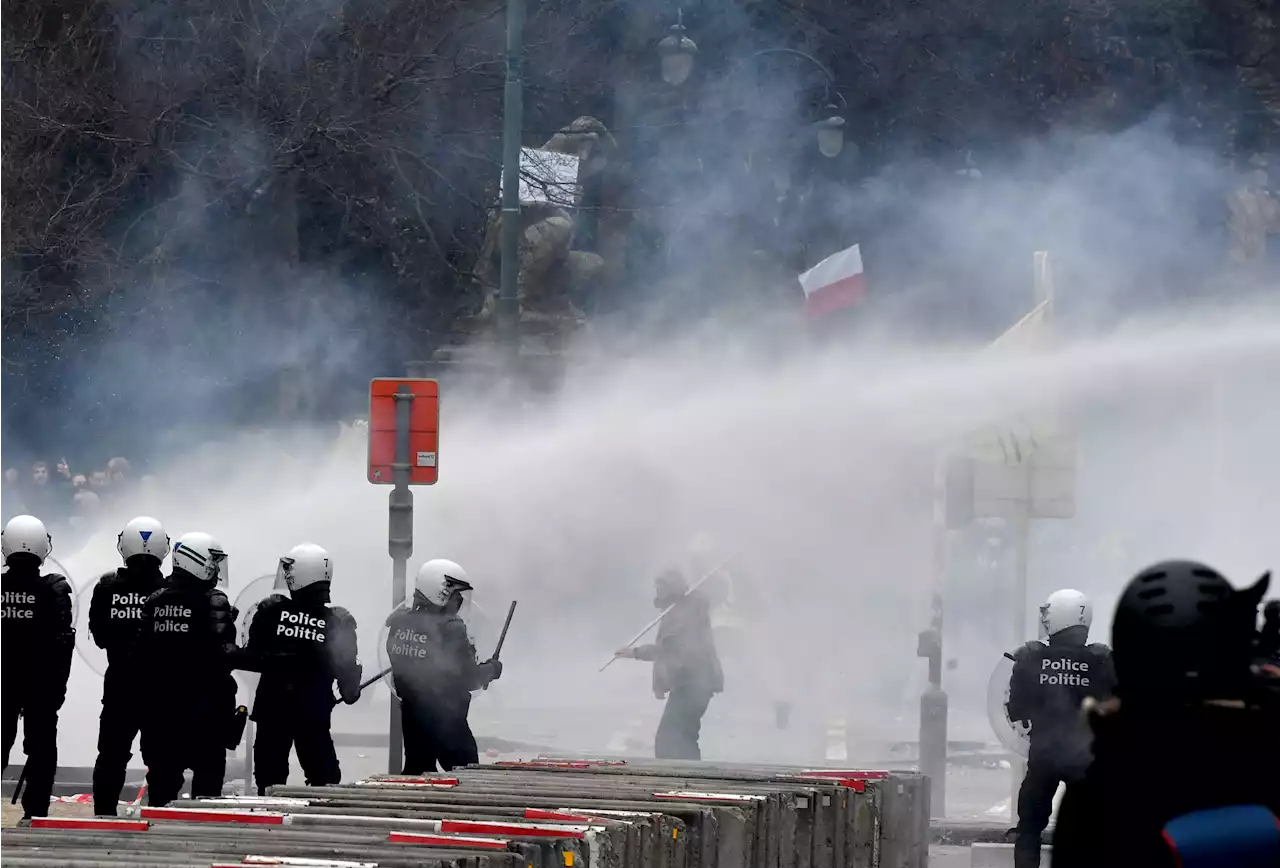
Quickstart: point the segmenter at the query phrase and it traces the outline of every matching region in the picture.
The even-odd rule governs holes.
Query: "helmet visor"
[[[448,601],[456,595],[460,596],[459,614],[465,618],[466,614],[470,612],[473,589],[471,585],[464,581],[450,577],[446,577],[442,589],[442,605],[447,605]]]
[[[225,551],[218,549],[210,549],[209,558],[205,566],[206,577],[217,587],[225,589],[229,587],[229,568],[228,557]]]
[[[273,590],[278,592],[291,590],[292,586],[292,577],[295,562],[293,558],[285,556],[280,558],[277,569]]]

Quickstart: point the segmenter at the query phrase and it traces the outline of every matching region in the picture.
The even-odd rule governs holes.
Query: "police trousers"
[[[681,685],[669,692],[661,719],[655,735],[655,755],[656,759],[701,760],[699,743],[701,721],[707,710],[713,695],[709,690]]]
[[[98,753],[93,772],[93,788],[94,814],[100,816],[116,816],[120,794],[125,782],[128,764],[132,757],[132,746],[141,729],[142,712],[131,679],[113,678],[109,669],[104,685],[97,748]]]
[[[58,765],[57,740],[58,715],[64,696],[56,694],[48,694],[29,687],[20,691],[5,691],[2,699],[3,767],[8,768],[11,749],[16,741],[19,717],[22,717],[23,739],[23,751],[26,755],[24,785],[21,800],[25,817],[47,816]]]
[[[274,708],[269,712],[255,712],[254,773],[259,795],[265,795],[267,787],[288,782],[290,751],[295,748],[308,786],[321,786],[337,784],[341,781],[341,770],[331,733],[332,708],[322,708],[312,703],[298,706],[290,711]]]
[[[191,797],[221,797],[226,765],[226,725],[233,712],[233,707],[222,709],[150,711],[143,718],[141,728],[141,751],[147,770],[148,804],[157,807],[166,805],[180,797],[186,769],[192,770]]]
[[[419,775],[436,771],[437,763],[443,771],[479,763],[478,747],[468,722],[471,695],[443,697],[426,694],[413,694],[402,691],[400,696],[402,725],[405,753],[404,774]]]
[[[1039,868],[1042,834],[1047,827],[1052,814],[1053,800],[1060,783],[1078,779],[1087,767],[1087,760],[1057,758],[1050,752],[1038,752],[1033,744],[1028,761],[1025,775],[1018,793],[1018,819],[1014,849],[1014,868]]]

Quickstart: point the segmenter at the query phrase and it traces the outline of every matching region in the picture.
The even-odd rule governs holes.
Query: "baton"
[[[681,598],[667,607],[659,615],[632,638],[624,647],[630,648],[652,629],[656,626],[684,599],[721,570],[736,557],[736,553],[726,558],[712,570],[704,575],[688,588]],[[597,671],[602,672],[610,666],[619,657],[615,655]]]
[[[23,769],[16,784],[11,800],[11,804],[17,804],[20,794],[23,788],[27,772],[28,762],[24,762]]]
[[[489,660],[497,660],[503,647],[504,642],[517,605],[517,601],[513,600],[510,606],[494,652]],[[485,683],[484,690],[488,689],[489,685]]]
[[[498,659],[502,648],[518,602],[513,600],[510,606],[501,632],[494,652],[490,659]]]
[[[392,672],[392,667],[388,667],[360,683],[358,688],[362,694],[364,689],[370,686]],[[333,697],[333,705],[336,706],[344,701],[340,697]]]

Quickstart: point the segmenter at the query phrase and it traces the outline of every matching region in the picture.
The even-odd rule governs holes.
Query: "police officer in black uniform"
[[[172,550],[172,572],[167,586],[151,596],[143,608],[142,625],[135,651],[137,672],[145,685],[142,705],[141,748],[147,770],[149,804],[163,807],[179,796],[186,768],[193,772],[191,795],[195,798],[221,796],[225,767],[225,753],[237,722],[233,668],[254,668],[236,643],[235,611],[223,589],[228,582],[227,554],[209,534],[194,532],[179,537]]]
[[[25,789],[22,795],[24,819],[47,816],[57,769],[57,737],[58,715],[65,698],[74,644],[72,587],[62,574],[41,574],[41,568],[52,549],[51,537],[41,520],[29,515],[19,515],[8,521],[0,535],[5,568],[3,579],[2,697],[4,768],[8,767],[10,751],[16,739],[19,715],[23,718],[23,750],[26,756]]]
[[[1173,868],[1196,865],[1280,865],[1277,819],[1280,812],[1280,700],[1269,678],[1254,669],[1257,613],[1269,582],[1269,575],[1239,591],[1212,567],[1192,561],[1167,561],[1149,566],[1130,581],[1118,600],[1112,627],[1117,685],[1114,698],[1091,705],[1088,716],[1093,734],[1093,761],[1083,778],[1069,783],[1060,807],[1053,840],[1053,868]],[[1215,813],[1199,846],[1179,853],[1180,833],[1169,834],[1171,822],[1203,811],[1244,806],[1263,817],[1248,826],[1228,824],[1221,813]]]
[[[308,785],[320,786],[340,783],[341,771],[331,734],[331,714],[335,703],[332,690],[336,679],[342,701],[352,705],[360,698],[361,665],[358,661],[356,621],[345,608],[329,606],[333,567],[327,551],[316,545],[304,542],[279,560],[276,585],[289,593],[275,593],[260,605],[249,627],[248,650],[262,674],[257,690],[252,718],[257,725],[254,749],[255,774],[259,795],[265,795],[267,787],[288,782],[290,749],[295,747]]]
[[[405,752],[404,774],[422,774],[436,770],[436,763],[444,771],[479,762],[477,744],[467,721],[472,690],[482,688],[501,676],[503,664],[497,659],[478,664],[475,647],[460,615],[473,589],[464,570],[452,561],[438,559],[426,562],[417,573],[412,607],[397,609],[387,620],[388,635],[386,645],[396,691],[400,699]]]
[[[142,679],[134,669],[134,650],[142,624],[143,607],[152,594],[161,589],[166,581],[160,568],[168,553],[170,541],[160,522],[151,517],[142,516],[132,519],[118,535],[117,549],[125,565],[100,577],[94,589],[90,604],[89,629],[94,642],[107,653],[108,667],[104,679],[97,757],[93,774],[94,813],[98,816],[115,816],[134,741],[139,732]]]
[[[1090,601],[1079,591],[1067,589],[1054,592],[1040,609],[1040,624],[1049,642],[1030,641],[1015,652],[1007,709],[1009,720],[1030,723],[1030,746],[1025,776],[1018,794],[1016,837],[1014,855],[1015,868],[1035,868],[1040,864],[1041,836],[1051,817],[1054,797],[1060,782],[1082,777],[1091,760],[1090,735],[1081,708],[1086,697],[1098,699],[1109,697],[1116,687],[1110,649],[1104,644],[1086,644],[1093,614]]]

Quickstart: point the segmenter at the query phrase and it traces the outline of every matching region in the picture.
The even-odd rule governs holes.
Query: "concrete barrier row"
[[[481,766],[429,777],[378,777],[335,787],[273,787],[267,796],[187,801],[167,808],[138,807],[119,820],[47,819],[3,833],[0,864],[81,868],[126,865],[183,868],[193,866],[304,865],[313,868],[385,868],[438,865],[453,868],[927,868],[929,809],[927,780],[913,773],[631,761],[542,760]]]

